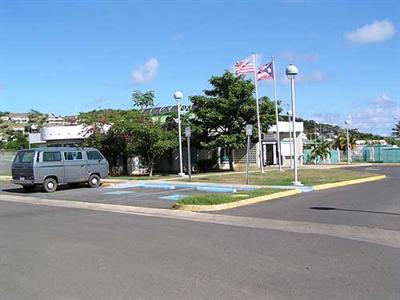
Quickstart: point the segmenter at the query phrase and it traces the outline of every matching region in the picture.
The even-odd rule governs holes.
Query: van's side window
[[[57,151],[58,152],[45,152],[47,151],[43,152],[43,162],[57,161],[61,161],[61,153]]]
[[[97,151],[86,151],[88,159],[89,160],[99,160],[103,159],[102,155]]]
[[[82,160],[82,152],[74,151],[70,151],[72,152],[64,152],[64,156],[65,160]]]

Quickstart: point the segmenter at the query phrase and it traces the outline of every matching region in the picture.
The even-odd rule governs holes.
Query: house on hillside
[[[24,124],[29,122],[29,117],[27,113],[10,113],[8,117],[9,117],[9,121],[10,121],[14,123],[20,124]]]
[[[1,116],[0,119],[1,121],[6,122],[10,121],[9,115],[3,115],[5,116]]]
[[[46,124],[50,126],[59,126],[64,125],[64,118],[60,115],[58,116],[54,114],[50,114],[47,118],[46,120]]]

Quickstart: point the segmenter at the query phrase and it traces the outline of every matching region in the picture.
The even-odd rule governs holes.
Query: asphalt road
[[[383,174],[387,176],[385,180],[322,191],[316,191],[309,193],[304,193],[284,199],[228,210],[214,213],[241,216],[249,216],[259,218],[268,218],[284,220],[292,220],[334,224],[355,225],[384,228],[389,229],[400,230],[400,167],[384,167],[379,165],[374,167],[351,168],[355,170],[365,170],[372,173]]]
[[[0,299],[297,299],[396,299],[400,297],[400,246],[385,246],[372,242],[361,242],[355,239],[330,236],[323,233],[315,234],[294,232],[283,228],[274,230],[237,225],[233,226],[167,218],[99,211],[0,201]],[[379,182],[323,192],[306,193],[295,199],[284,199],[238,210],[232,210],[224,213],[245,215],[267,221],[265,214],[270,213],[269,219],[306,220],[316,229],[323,223],[344,224],[357,235],[358,225],[398,230],[399,197],[398,171],[392,168],[380,170],[390,175],[387,180]],[[375,212],[362,212],[308,209],[312,206],[327,206],[340,207]],[[250,225],[255,225],[261,220],[254,218]],[[217,220],[224,216],[212,215]],[[307,202],[302,206],[298,202]]]

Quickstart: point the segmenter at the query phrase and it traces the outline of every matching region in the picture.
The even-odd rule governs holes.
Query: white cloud
[[[378,21],[375,20],[370,24],[365,25],[351,32],[345,33],[344,36],[346,40],[353,44],[377,43],[384,42],[390,39],[395,33],[395,28],[393,24],[390,20],[386,20]]]
[[[380,134],[390,134],[393,127],[396,122],[395,117],[400,117],[400,103],[392,99],[383,93],[383,94],[377,97],[373,100],[357,109],[353,109],[353,112],[351,116],[353,128],[359,128],[360,131],[366,132],[370,132]]]
[[[314,53],[310,54],[306,54],[296,53],[288,51],[284,51],[278,56],[280,57],[285,60],[286,60],[291,63],[308,62],[314,62],[318,61],[320,57],[319,54]]]
[[[140,66],[135,70],[133,71],[131,75],[132,77],[132,81],[135,83],[145,83],[149,82],[157,75],[159,67],[159,63],[157,59],[155,58],[150,58],[145,64]]]

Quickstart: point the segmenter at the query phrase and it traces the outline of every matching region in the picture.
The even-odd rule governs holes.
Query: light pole
[[[292,148],[292,139],[291,124],[291,120],[292,112],[293,111],[289,110],[287,112],[288,117],[289,133],[289,140],[290,156],[290,168],[293,168],[293,164],[292,161],[293,157]]]
[[[245,184],[248,185],[249,183],[249,160],[250,142],[250,137],[252,136],[253,126],[254,125],[249,124],[247,125],[246,126],[246,130],[245,128],[247,138],[247,142],[246,159],[246,171]]]
[[[180,173],[178,173],[178,175],[183,176],[185,175],[183,171],[182,149],[182,144],[181,125],[180,111],[181,109],[181,100],[183,97],[183,93],[179,91],[177,91],[174,93],[174,97],[177,103],[178,119],[178,125],[179,145],[179,155],[180,169]]]
[[[349,128],[350,122],[351,121],[347,120],[345,122],[346,127],[346,131],[347,145],[347,164],[350,164],[350,152],[349,135]]]
[[[185,135],[187,139],[187,150],[188,160],[187,158],[188,169],[189,183],[191,180],[191,152],[190,145],[191,131],[190,127],[186,127],[185,130]]]
[[[291,64],[286,68],[286,74],[291,84],[291,93],[292,115],[292,125],[294,143],[293,144],[294,159],[293,163],[294,169],[294,176],[293,185],[298,186],[298,185],[302,185],[300,181],[298,181],[298,173],[297,166],[298,160],[297,156],[296,135],[295,121],[296,119],[295,100],[294,81],[295,77],[298,73],[298,68]]]

